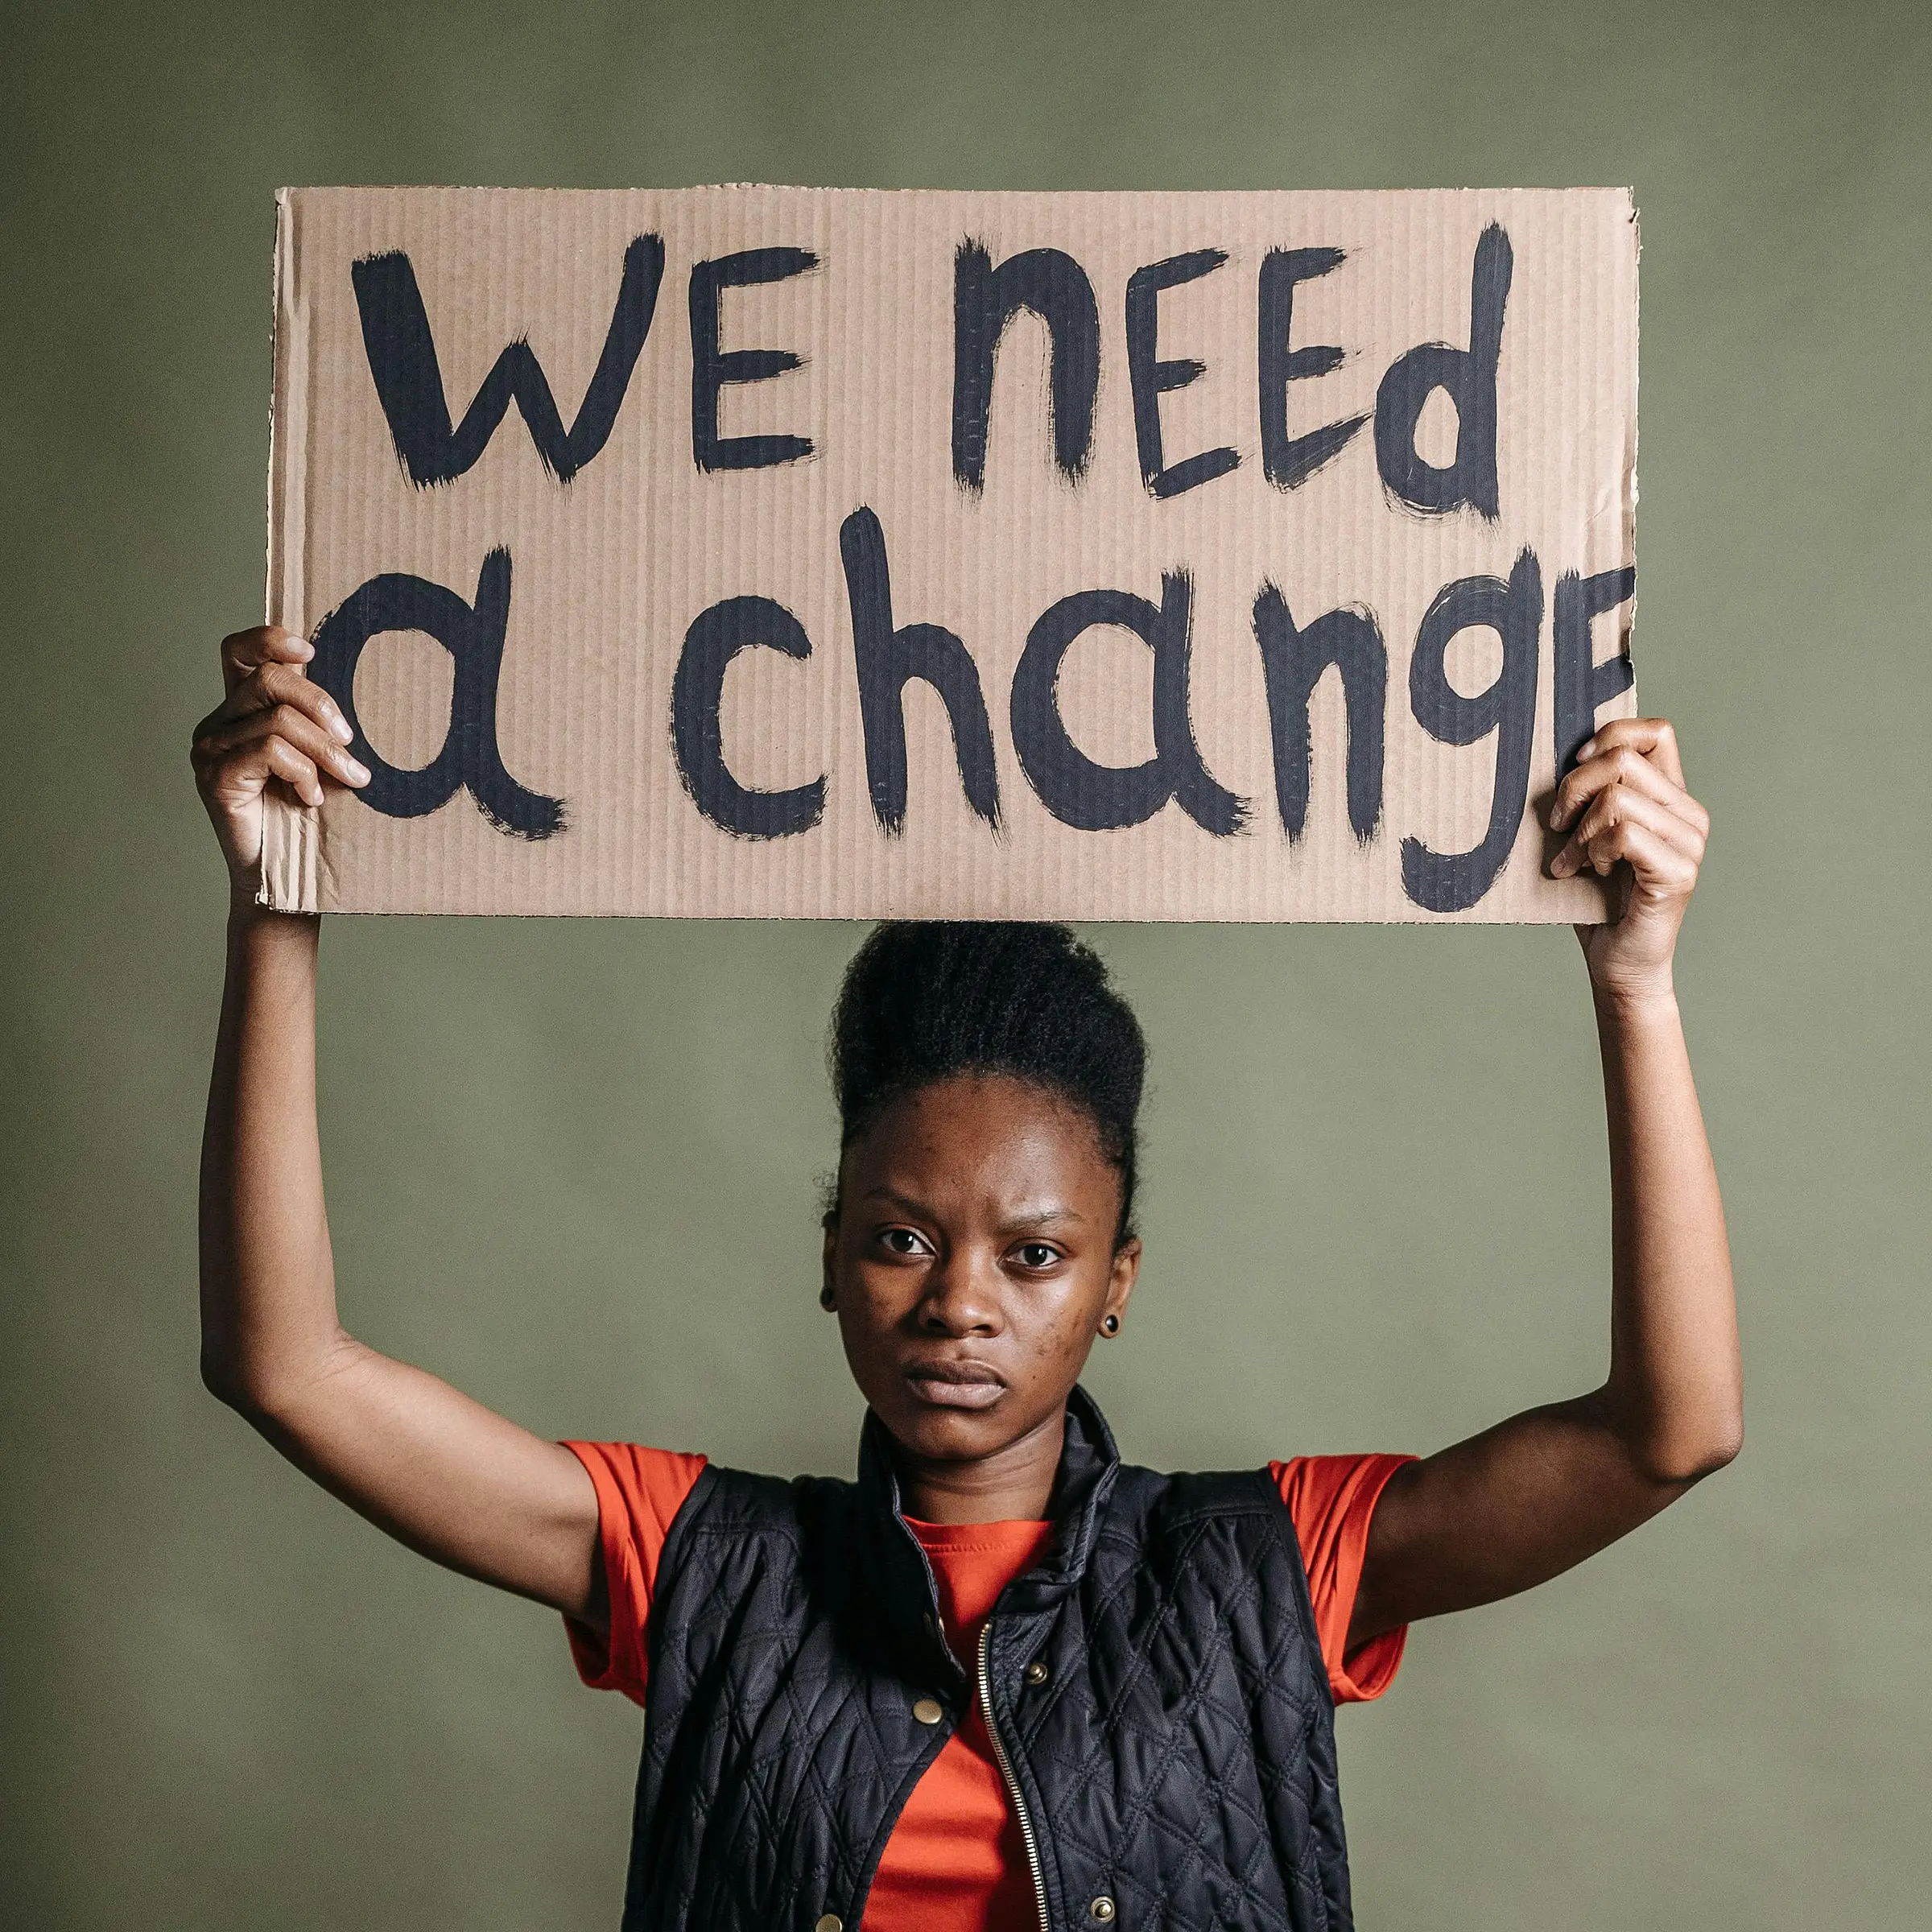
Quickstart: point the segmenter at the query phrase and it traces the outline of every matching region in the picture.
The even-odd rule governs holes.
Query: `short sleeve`
[[[579,1676],[588,1687],[619,1690],[642,1705],[647,1677],[646,1627],[651,1596],[664,1544],[674,1519],[706,1466],[706,1457],[621,1443],[572,1443],[563,1444],[578,1457],[592,1478],[598,1499],[600,1542],[610,1604],[608,1639],[567,1616],[565,1625]]]
[[[1380,1635],[1346,1656],[1344,1650],[1357,1596],[1373,1510],[1389,1477],[1414,1457],[1398,1454],[1304,1457],[1269,1466],[1296,1528],[1331,1695],[1337,1704],[1372,1700],[1389,1688],[1399,1667],[1407,1634],[1406,1624]]]

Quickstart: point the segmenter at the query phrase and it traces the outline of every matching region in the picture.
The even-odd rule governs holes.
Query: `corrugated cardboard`
[[[966,193],[736,187],[674,191],[294,190],[279,200],[269,611],[318,642],[313,671],[349,710],[378,784],[312,811],[278,799],[266,835],[264,898],[284,908],[445,912],[1124,919],[1565,921],[1604,916],[1598,881],[1548,880],[1542,819],[1561,762],[1601,719],[1633,711],[1626,648],[1633,604],[1637,238],[1625,190],[1311,193]]]

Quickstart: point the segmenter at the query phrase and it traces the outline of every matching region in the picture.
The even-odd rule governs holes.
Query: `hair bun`
[[[876,927],[849,962],[833,1015],[829,1053],[831,1074],[841,1118],[843,1146],[864,1133],[889,1102],[927,1084],[965,1074],[1004,1073],[1051,1089],[1092,1119],[1104,1154],[1121,1175],[1121,1240],[1129,1236],[1137,1155],[1137,1115],[1145,1076],[1146,1044],[1132,1009],[1111,985],[1104,963],[1064,925],[1038,923],[894,921]]]

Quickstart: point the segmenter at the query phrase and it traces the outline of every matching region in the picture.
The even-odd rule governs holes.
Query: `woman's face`
[[[1115,1249],[1121,1183],[1087,1117],[1051,1092],[1010,1075],[967,1075],[928,1084],[894,1101],[841,1159],[837,1219],[827,1228],[824,1257],[849,1367],[869,1403],[904,1451],[929,1462],[970,1463],[996,1455],[1058,1419],[1105,1315],[1124,1311],[1138,1268],[1138,1242]]]

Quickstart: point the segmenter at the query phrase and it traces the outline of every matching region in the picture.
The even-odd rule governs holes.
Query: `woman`
[[[1121,1331],[1141,1257],[1133,1220],[1141,1034],[1096,959],[1059,927],[886,926],[865,942],[846,977],[832,1036],[843,1150],[824,1232],[822,1296],[868,1406],[857,1483],[765,1479],[630,1445],[547,1443],[345,1335],[337,1322],[314,1106],[315,922],[254,906],[262,794],[271,779],[317,803],[327,783],[363,784],[340,712],[301,673],[308,645],[271,626],[225,640],[226,700],[196,732],[194,765],[236,886],[201,1184],[204,1377],[296,1464],[391,1534],[442,1563],[560,1610],[585,1681],[628,1691],[648,1713],[625,1926],[943,1932],[1030,1927],[1344,1927],[1351,1923],[1331,1705],[1379,1694],[1394,1674],[1407,1623],[1525,1590],[1623,1536],[1737,1451],[1741,1381],[1722,1212],[1672,993],[1672,954],[1708,830],[1662,722],[1619,721],[1598,733],[1558,792],[1550,822],[1570,834],[1551,869],[1629,873],[1628,907],[1617,923],[1580,930],[1603,1042],[1613,1191],[1611,1362],[1600,1389],[1518,1416],[1430,1457],[1309,1457],[1236,1475],[1165,1476],[1124,1464],[1078,1377],[1092,1343]]]

